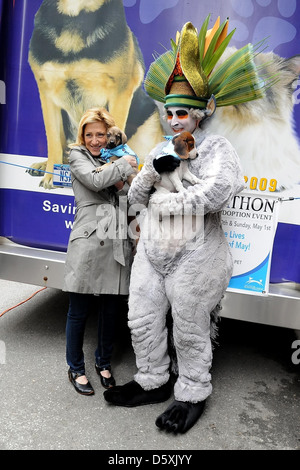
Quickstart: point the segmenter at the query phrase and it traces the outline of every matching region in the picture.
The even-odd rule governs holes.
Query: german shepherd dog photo
[[[143,90],[141,85],[144,77],[144,65],[143,58],[136,39],[127,24],[122,0],[44,0],[35,16],[34,28],[29,47],[29,62],[38,87],[47,140],[48,156],[47,163],[41,162],[33,165],[29,172],[33,176],[44,174],[40,170],[46,171],[40,185],[47,189],[52,189],[52,180],[53,164],[62,164],[68,144],[75,141],[79,121],[83,113],[90,107],[105,106],[115,119],[117,126],[126,132],[130,144],[142,161],[154,145],[162,140],[162,131],[156,106]]]

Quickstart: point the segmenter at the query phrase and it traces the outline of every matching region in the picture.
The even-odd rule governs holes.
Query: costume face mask
[[[189,113],[189,108],[177,107],[168,107],[167,112],[167,121],[175,133],[186,131],[191,133],[195,130],[198,125],[199,121],[191,117]]]

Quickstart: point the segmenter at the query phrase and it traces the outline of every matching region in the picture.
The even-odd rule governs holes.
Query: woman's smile
[[[99,156],[101,149],[105,147],[107,142],[107,130],[105,124],[100,122],[90,123],[86,124],[84,131],[84,141],[86,147],[93,156]]]

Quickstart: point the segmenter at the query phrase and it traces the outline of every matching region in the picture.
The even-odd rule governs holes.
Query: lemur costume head
[[[234,105],[257,99],[262,97],[266,88],[272,84],[274,78],[258,76],[258,69],[254,62],[254,56],[263,45],[264,40],[255,46],[248,44],[235,52],[219,66],[217,64],[227,47],[234,33],[235,29],[227,35],[229,22],[228,17],[220,26],[220,16],[211,30],[207,30],[210,17],[209,14],[201,28],[199,34],[191,22],[186,23],[182,28],[181,33],[177,32],[176,41],[171,39],[171,49],[161,55],[156,54],[155,60],[150,66],[144,82],[145,89],[149,96],[155,100],[163,103],[168,112],[169,107],[184,108],[189,110],[189,114],[193,119],[201,121],[213,115],[217,107]]]

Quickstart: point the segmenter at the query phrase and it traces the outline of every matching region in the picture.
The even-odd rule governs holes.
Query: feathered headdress
[[[210,14],[201,26],[200,35],[190,21],[183,26],[181,33],[177,33],[176,41],[171,39],[172,48],[161,55],[156,54],[155,60],[150,66],[144,82],[145,89],[149,96],[158,101],[165,103],[165,107],[178,106],[208,110],[208,115],[212,114],[217,106],[224,106],[233,105],[260,98],[264,95],[265,88],[271,84],[271,79],[267,79],[258,75],[258,69],[254,62],[254,56],[263,42],[263,41],[255,48],[251,43],[238,50],[225,60],[222,65],[215,67],[228,45],[235,30],[227,35],[229,18],[220,25],[220,16],[211,30],[207,30]]]

